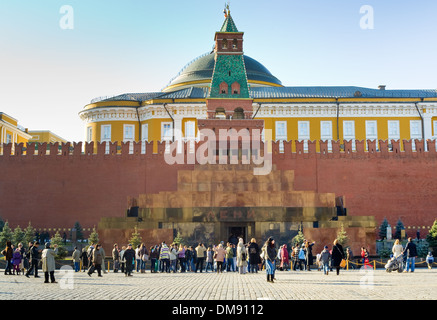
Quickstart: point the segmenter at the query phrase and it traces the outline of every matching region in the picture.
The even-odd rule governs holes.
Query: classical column
[[[182,117],[178,116],[175,115],[174,118],[174,129],[173,127],[174,133],[175,141],[178,141],[177,149],[177,153],[182,153],[183,150],[182,147],[183,138],[182,133]]]
[[[428,151],[427,140],[433,139],[432,138],[432,114],[428,113],[427,114],[425,109],[423,115],[424,134],[424,150],[427,151]]]

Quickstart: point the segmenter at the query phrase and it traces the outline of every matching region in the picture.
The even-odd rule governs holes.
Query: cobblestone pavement
[[[94,273],[91,278],[84,272],[75,273],[71,271],[56,270],[55,275],[58,284],[45,284],[43,276],[39,278],[20,276],[7,276],[0,273],[0,300],[28,300],[32,299],[57,300],[90,300],[133,300],[137,299],[156,300],[342,300],[391,300],[395,299],[432,300],[437,298],[437,269],[430,270],[421,268],[412,273],[386,273],[383,269],[364,271],[342,270],[338,277],[335,272],[325,275],[320,271],[276,271],[276,283],[267,283],[265,272],[253,274],[224,273],[220,274],[212,273],[152,273],[148,271],[144,274],[134,272],[133,277],[125,277],[124,274],[110,272],[105,274],[100,278]]]

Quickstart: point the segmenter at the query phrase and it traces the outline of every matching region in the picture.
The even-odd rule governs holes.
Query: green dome
[[[204,86],[210,84],[214,68],[215,62],[214,58],[215,54],[213,52],[201,56],[189,63],[180,71],[176,77],[172,79],[169,83],[162,91],[171,91],[180,89],[183,86]],[[244,54],[244,59],[247,77],[249,84],[256,86],[256,85],[263,86],[282,86],[282,82],[272,75],[266,67],[254,59]]]

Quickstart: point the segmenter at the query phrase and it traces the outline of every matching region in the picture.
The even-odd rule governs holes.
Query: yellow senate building
[[[28,133],[26,129],[23,128],[19,125],[17,120],[11,116],[7,115],[6,113],[0,112],[0,148],[3,148],[3,144],[7,144],[12,143],[13,149],[16,143],[27,143],[32,136]],[[3,150],[0,150],[2,154]]]
[[[30,131],[26,128],[24,128],[18,124],[18,120],[7,114],[0,111],[0,154],[3,154],[3,144],[12,144],[12,154],[15,150],[15,144],[23,143],[24,147],[28,143],[67,143],[66,139],[60,137],[54,133],[50,131],[46,130]]]
[[[243,33],[238,30],[229,12],[226,17],[222,27],[215,35],[215,47],[213,51],[201,55],[190,62],[159,92],[127,93],[111,97],[99,98],[92,101],[79,112],[80,118],[85,122],[86,132],[86,141],[100,142],[163,141],[174,139],[173,130],[181,130],[183,140],[195,140],[198,132],[197,121],[201,119],[251,119],[264,120],[264,129],[270,129],[274,141],[305,141],[317,141],[317,150],[320,150],[318,141],[328,140],[351,141],[354,149],[355,140],[400,140],[433,139],[437,134],[437,89],[411,90],[390,90],[383,85],[373,88],[350,86],[314,86],[291,87],[285,86],[260,62],[242,52]],[[219,98],[221,93],[223,98],[247,99],[252,102],[250,112],[230,111],[217,107],[212,114],[207,105],[208,99]],[[230,58],[234,53],[241,56],[244,63],[242,68]],[[233,90],[235,84],[248,87],[248,92]],[[220,85],[221,92],[213,97],[215,85]],[[228,68],[227,74],[221,78],[216,73],[225,74],[222,68]],[[220,54],[225,50],[226,56]]]

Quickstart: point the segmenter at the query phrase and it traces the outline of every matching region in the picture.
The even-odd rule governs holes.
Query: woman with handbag
[[[339,244],[338,239],[335,239],[333,244],[332,255],[332,267],[335,267],[336,269],[337,275],[339,275],[340,267],[341,269],[342,262],[345,258],[343,247]]]

